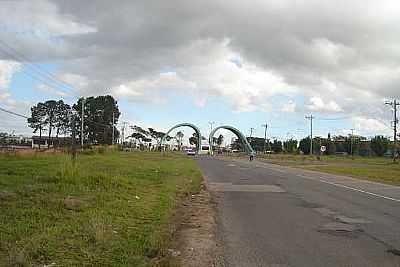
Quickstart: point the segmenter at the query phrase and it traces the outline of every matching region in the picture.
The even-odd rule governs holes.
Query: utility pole
[[[75,164],[76,156],[76,134],[75,121],[75,117],[73,114],[72,119],[72,133],[71,137],[72,155],[73,164]]]
[[[115,117],[114,113],[115,114],[113,110],[112,115],[112,145],[114,145],[115,128],[114,125],[115,121]]]
[[[250,129],[250,136],[249,140],[250,138],[249,142],[250,140],[250,145],[251,145],[253,130],[254,130],[256,129],[252,127]]]
[[[122,143],[121,141],[122,145],[124,145],[125,135],[125,129],[127,122],[123,122],[122,133]]]
[[[354,129],[351,129],[351,155],[352,159],[354,159],[353,154],[353,141]]]
[[[264,136],[264,140],[263,151],[265,155],[266,152],[266,144],[267,138],[266,140],[267,136],[267,131],[268,125],[267,123],[261,126],[265,127]]]
[[[81,147],[83,150],[84,144],[84,112],[85,98],[82,98],[81,116]]]
[[[397,116],[397,106],[400,106],[400,103],[395,99],[392,101],[384,103],[387,105],[393,106],[392,107],[394,111],[394,119],[393,123],[394,137],[393,157],[393,162],[396,162],[397,150],[397,125],[398,121]]]
[[[216,124],[214,123],[216,122],[212,121],[207,123],[211,124],[210,125],[210,132],[212,132],[213,128],[213,124]]]
[[[310,120],[310,140],[311,138],[310,143],[310,155],[314,154],[313,153],[313,119],[314,119],[316,118],[312,115],[308,116],[305,116],[305,118]]]

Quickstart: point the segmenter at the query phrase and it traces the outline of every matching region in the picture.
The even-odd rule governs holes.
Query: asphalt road
[[[208,181],[208,185],[217,204],[217,233],[222,253],[222,265],[235,267],[270,266],[276,267],[291,266],[296,267],[327,266],[400,266],[400,188],[338,176],[294,169],[253,161],[214,159],[207,157],[199,157],[197,161]]]

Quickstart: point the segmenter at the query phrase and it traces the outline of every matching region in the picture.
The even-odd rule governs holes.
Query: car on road
[[[188,156],[195,156],[196,154],[197,153],[193,150],[187,150],[186,153]]]

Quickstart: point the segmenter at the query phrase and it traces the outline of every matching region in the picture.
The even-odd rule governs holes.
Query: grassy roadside
[[[152,258],[163,253],[169,238],[169,222],[180,195],[198,190],[201,179],[201,174],[193,160],[179,155],[170,154],[163,157],[158,153],[130,153],[111,152],[104,154],[80,155],[74,167],[67,155],[47,155],[32,157],[0,157],[0,266],[42,266],[51,264],[58,266],[149,266]]]
[[[275,164],[323,172],[334,174],[350,176],[356,178],[379,182],[394,185],[400,185],[400,164],[394,164],[389,158],[379,158],[377,157],[373,158],[355,157],[352,160],[350,157],[332,156],[324,156],[318,161],[316,157],[297,155],[289,155],[281,154],[279,155],[270,155],[258,157],[260,159]]]

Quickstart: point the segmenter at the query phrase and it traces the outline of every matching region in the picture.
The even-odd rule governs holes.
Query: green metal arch
[[[161,146],[162,146],[166,138],[169,134],[171,132],[175,129],[181,127],[189,127],[193,129],[196,133],[198,137],[197,148],[196,146],[197,153],[200,153],[201,149],[201,140],[202,138],[201,133],[199,128],[193,124],[189,123],[180,123],[182,124],[178,124],[173,127],[165,134],[161,140],[160,145]]]
[[[237,129],[231,126],[225,125],[221,126],[219,126],[212,130],[209,136],[210,152],[210,154],[213,154],[212,143],[213,145],[213,138],[217,130],[218,131],[220,129],[224,129],[229,130],[235,134],[240,140],[244,145],[245,150],[248,155],[255,155],[255,153],[250,144],[242,133]]]

